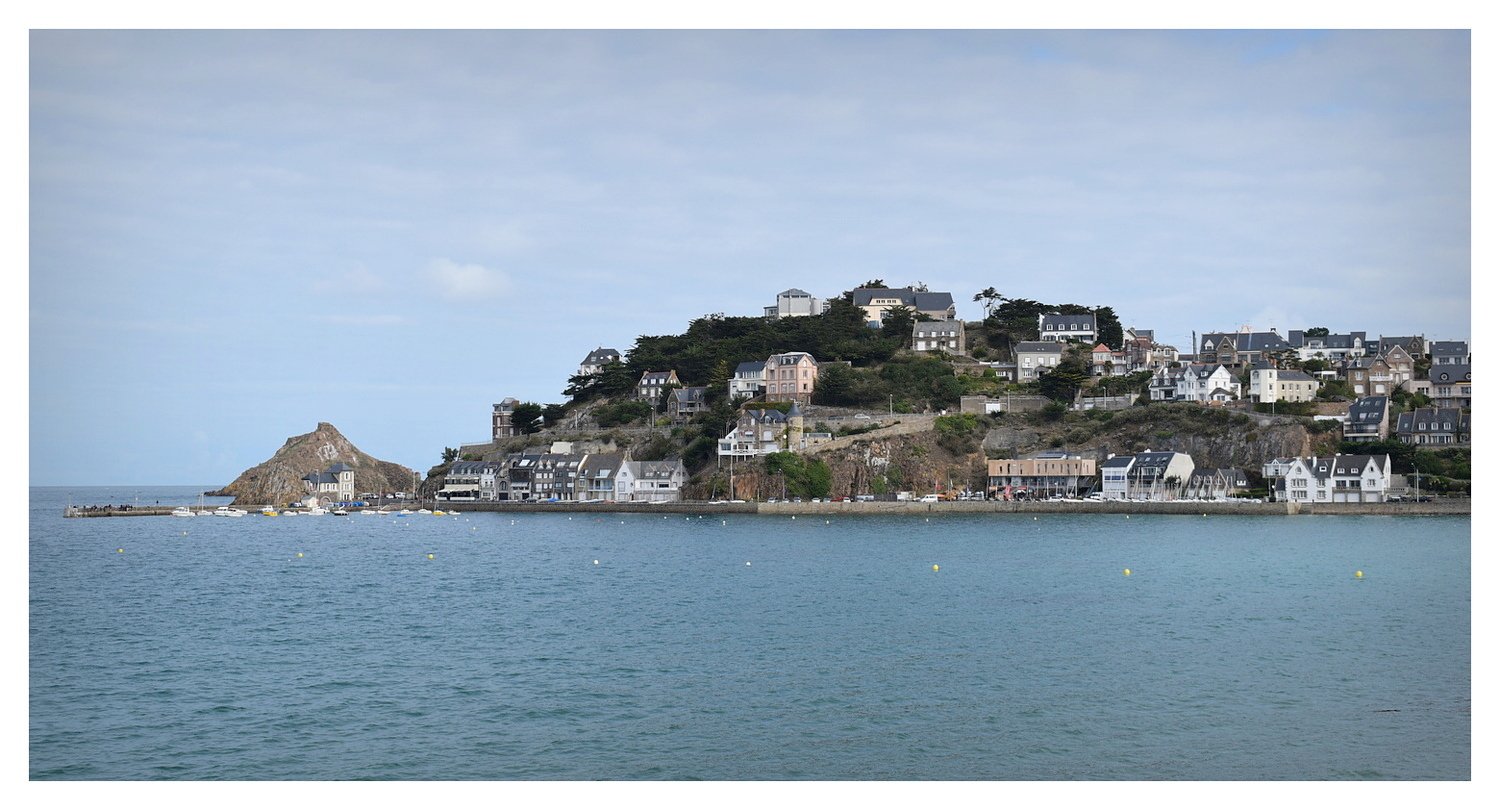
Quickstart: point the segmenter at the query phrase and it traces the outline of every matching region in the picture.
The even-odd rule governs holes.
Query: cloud
[[[495,299],[508,294],[513,286],[509,277],[502,271],[477,264],[461,264],[446,258],[434,258],[427,263],[425,270],[426,279],[432,283],[434,292],[442,298],[453,300]]]

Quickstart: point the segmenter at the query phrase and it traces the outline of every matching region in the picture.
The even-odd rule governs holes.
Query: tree
[[[1330,335],[1330,330],[1325,327],[1312,327],[1307,329],[1303,333],[1305,337],[1326,337]]]
[[[544,425],[548,427],[552,427],[560,424],[567,414],[567,407],[562,404],[546,404],[542,410],[542,414]]]
[[[540,429],[539,423],[543,414],[542,406],[533,402],[523,402],[516,405],[512,412],[512,424],[519,433],[523,435],[534,433]]]
[[[973,301],[978,302],[983,302],[986,320],[993,315],[995,309],[1005,300],[998,292],[994,286],[991,286],[974,295]]]
[[[1070,401],[1079,389],[1089,378],[1087,368],[1073,357],[1062,361],[1048,372],[1038,377],[1038,384],[1041,395],[1057,401]]]
[[[454,462],[457,458],[459,454],[459,450],[454,448],[445,447],[441,456],[443,464],[448,464]]]
[[[883,311],[881,319],[882,325],[880,331],[884,337],[898,340],[903,347],[908,344],[917,315],[913,309],[905,306],[889,307]]]

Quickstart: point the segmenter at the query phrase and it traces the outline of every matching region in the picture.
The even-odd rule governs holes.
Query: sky
[[[701,315],[756,316],[788,287],[831,298],[870,279],[952,292],[962,319],[983,317],[973,294],[993,285],[1003,296],[1114,308],[1121,320],[1187,352],[1192,332],[1309,328],[1468,340],[1471,327],[1471,37],[1466,30],[1093,31],[931,30],[436,31],[33,30],[29,36],[29,477],[31,485],[224,485],[321,421],[331,423],[364,452],[426,472],[446,448],[488,438],[492,405],[505,398],[554,403],[592,348],[630,349],[639,335],[678,334]]]

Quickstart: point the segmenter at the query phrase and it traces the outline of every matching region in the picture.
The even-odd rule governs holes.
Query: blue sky
[[[426,471],[446,447],[488,436],[491,405],[505,397],[559,403],[568,377],[596,345],[628,350],[638,335],[677,333],[702,314],[756,315],[788,286],[830,297],[871,278],[953,292],[962,318],[981,316],[972,294],[991,285],[1008,296],[1113,307],[1122,319],[1186,350],[1191,331],[1314,327],[1455,339],[1470,337],[1470,39],[1466,31],[756,31],[163,32],[34,31],[29,39],[30,477],[32,485],[223,484],[324,420],[368,453]]]

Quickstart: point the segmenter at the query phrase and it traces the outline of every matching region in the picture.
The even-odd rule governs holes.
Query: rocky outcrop
[[[311,473],[320,472],[339,461],[354,469],[355,492],[377,492],[410,491],[413,487],[415,471],[401,465],[376,459],[360,451],[331,424],[321,421],[313,432],[287,439],[284,445],[268,460],[246,471],[221,490],[207,494],[213,496],[233,496],[235,505],[276,505],[298,501],[309,495],[301,477]]]

